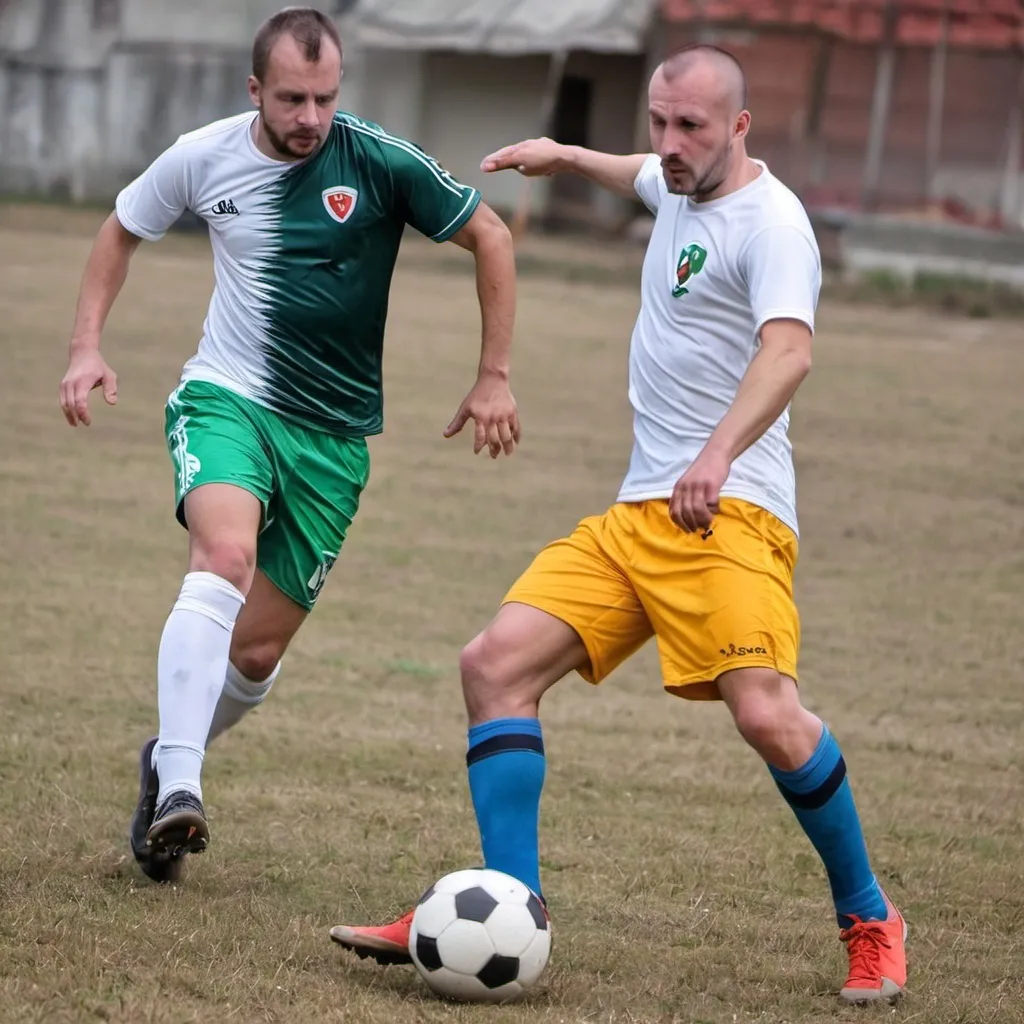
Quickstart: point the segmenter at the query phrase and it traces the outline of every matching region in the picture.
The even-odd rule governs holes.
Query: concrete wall
[[[358,52],[353,87],[343,86],[343,103],[394,133],[412,139],[433,155],[458,178],[480,189],[488,203],[504,211],[516,210],[523,203],[536,216],[564,209],[566,217],[587,217],[600,224],[617,224],[626,219],[631,205],[581,181],[569,190],[559,190],[550,179],[539,178],[528,181],[512,173],[486,175],[478,169],[482,157],[498,148],[547,131],[541,121],[551,62],[547,55],[505,57],[456,53],[417,54],[403,51],[370,50]],[[642,58],[572,53],[564,73],[590,79],[595,89],[588,132],[590,145],[613,152],[630,153],[634,147],[637,104],[643,69]]]
[[[743,62],[749,79],[753,119],[749,141],[750,152],[765,159],[774,171],[812,202],[857,207],[862,200],[864,170],[879,53],[875,46],[835,41],[825,62],[823,102],[817,139],[811,138],[812,82],[825,45],[816,33],[801,31],[711,29],[698,33],[691,24],[663,24],[659,38],[666,51],[699,38],[725,45]],[[966,205],[1000,214],[1007,224],[1024,226],[1024,175],[1007,174],[1008,187],[1003,187],[1012,108],[1024,73],[1019,52],[952,51],[948,53],[938,172],[932,184],[936,198],[963,201]],[[896,51],[890,106],[883,146],[881,174],[873,206],[882,212],[921,206],[928,200],[926,145],[932,52],[926,49],[902,47]],[[1013,146],[1021,147],[1019,128]]]
[[[446,54],[430,54],[426,66],[426,95],[430,97],[424,113],[423,137],[441,160],[468,183],[480,188],[488,203],[503,209],[513,209],[527,196],[534,211],[544,210],[550,186],[550,179],[535,179],[530,183],[515,173],[486,175],[478,169],[481,159],[489,153],[514,142],[541,134],[540,118],[549,64],[545,56],[499,57]]]
[[[176,0],[172,5],[153,0],[121,0],[114,20],[96,24],[93,0],[12,0],[0,10],[0,192],[60,194],[78,200],[107,200],[181,133],[249,107],[246,84],[251,36],[264,17],[281,5],[275,0],[238,0],[213,4],[200,0]]]
[[[246,87],[251,37],[262,20],[280,6],[281,0],[109,0],[99,21],[95,0],[10,0],[0,8],[0,192],[50,194],[80,200],[108,201],[182,132],[250,107]],[[504,57],[363,49],[345,21],[340,22],[346,49],[341,105],[424,147],[459,178],[480,188],[490,204],[512,211],[525,202],[535,215],[557,206],[568,216],[591,218],[600,223],[619,223],[628,218],[629,204],[580,183],[553,196],[549,179],[526,181],[513,173],[486,177],[479,169],[480,158],[496,148],[545,131],[541,118],[551,62],[547,55]],[[572,54],[565,71],[594,82],[589,144],[621,153],[632,150],[642,58]]]
[[[883,270],[911,281],[919,275],[928,274],[959,280],[999,282],[1024,291],[1024,240],[1017,234],[1000,234],[963,226],[946,224],[914,223],[882,216],[854,216],[838,234],[838,260],[844,272],[854,277],[865,272]]]

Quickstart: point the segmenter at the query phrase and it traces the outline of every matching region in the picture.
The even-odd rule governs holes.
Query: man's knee
[[[738,670],[728,673],[717,682],[733,716],[737,729],[746,741],[756,749],[774,742],[785,729],[787,721],[800,706],[794,682],[768,667]]]
[[[575,631],[559,619],[533,607],[513,603],[503,607],[493,622],[462,650],[460,666],[464,695],[471,722],[481,722],[500,717],[536,716],[538,702],[552,684],[586,661],[586,650]]]
[[[244,594],[249,591],[255,569],[256,549],[255,538],[251,541],[227,535],[212,538],[198,538],[193,540],[190,546],[189,570],[193,572],[210,572],[226,580]]]
[[[460,655],[459,665],[464,695],[471,717],[476,717],[476,712],[486,715],[514,685],[514,665],[504,649],[500,636],[496,636],[490,627],[479,634],[464,647]]]
[[[795,680],[766,667],[729,672],[718,680],[719,689],[731,712],[738,730],[747,743],[770,764],[783,769],[793,769],[806,762],[813,752],[820,735],[821,721],[801,705]]]
[[[212,573],[228,581],[244,594],[249,592],[255,570],[257,541],[261,512],[260,502],[255,496],[242,488],[233,485],[213,483],[200,486],[186,495],[184,508],[189,530],[189,567],[192,572],[204,571]]]
[[[233,644],[230,655],[230,662],[242,676],[253,682],[262,682],[270,678],[279,665],[284,652],[284,646],[275,640],[264,640],[238,644]]]
[[[775,744],[782,730],[783,716],[778,700],[762,692],[753,692],[737,702],[733,710],[734,721],[739,732],[746,742],[756,750],[762,750]]]

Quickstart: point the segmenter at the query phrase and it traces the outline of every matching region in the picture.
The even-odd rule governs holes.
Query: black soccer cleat
[[[208,846],[210,834],[201,800],[188,790],[178,790],[170,793],[157,808],[152,822],[146,834],[146,841],[151,856],[160,859],[167,858],[180,860],[187,853],[202,853]]]
[[[167,855],[157,856],[147,841],[147,834],[155,817],[159,784],[158,774],[153,764],[153,755],[157,742],[157,736],[146,741],[140,752],[140,782],[138,802],[131,818],[129,836],[131,851],[140,868],[146,876],[158,883],[175,882],[180,879],[184,858]]]

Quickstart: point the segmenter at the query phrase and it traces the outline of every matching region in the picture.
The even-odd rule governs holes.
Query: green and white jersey
[[[467,222],[481,199],[477,191],[456,181],[420,148],[350,114],[340,112],[318,153],[299,164],[273,160],[260,153],[253,140],[255,112],[220,121],[182,136],[117,197],[116,214],[127,232],[156,242],[187,209],[208,222],[214,258],[215,286],[198,351],[183,369],[182,380],[201,380],[220,385],[304,424],[346,436],[367,436],[382,430],[382,349],[391,280],[405,224],[438,242],[447,240]]]

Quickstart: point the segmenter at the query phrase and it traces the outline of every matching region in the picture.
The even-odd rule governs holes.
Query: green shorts
[[[200,381],[188,381],[170,396],[166,409],[166,438],[176,472],[177,519],[185,526],[184,497],[193,489],[207,483],[228,483],[255,494],[264,508],[257,546],[257,566],[277,588],[305,609],[311,610],[337,557],[369,477],[369,454],[365,438],[334,435],[291,421],[223,387]]]

